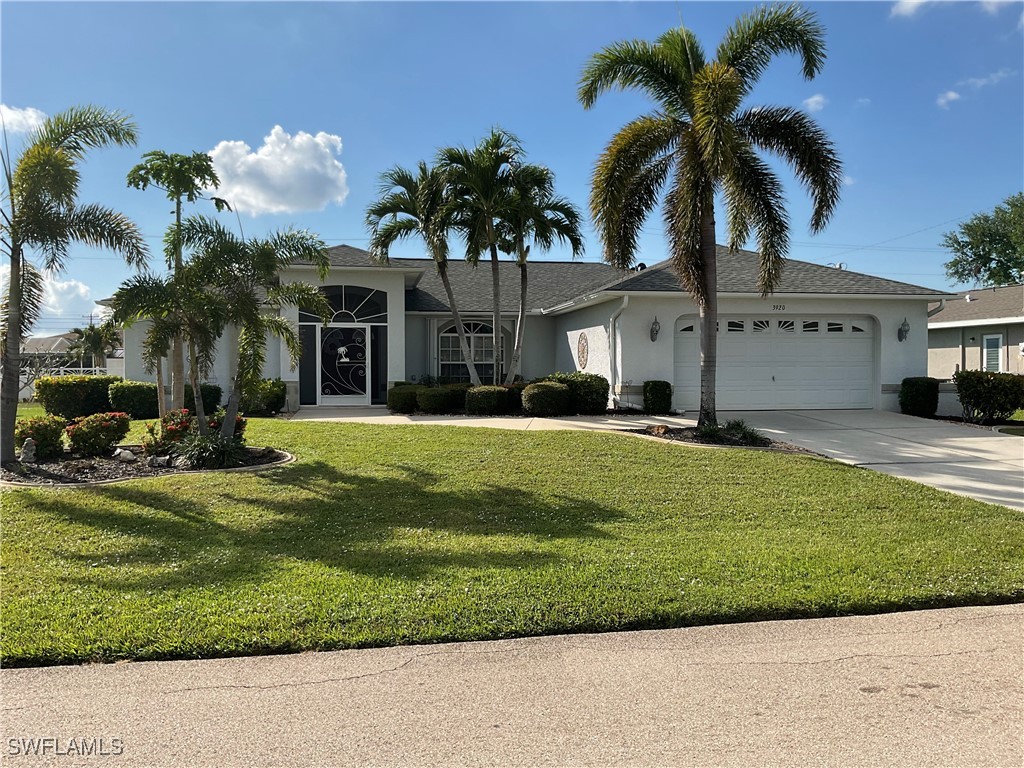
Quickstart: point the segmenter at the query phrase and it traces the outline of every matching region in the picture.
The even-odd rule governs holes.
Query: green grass
[[[249,424],[252,445],[272,444],[296,453],[299,462],[260,473],[191,475],[72,490],[5,490],[2,511],[2,652],[4,665],[216,656],[687,625],[723,621],[828,615],[1024,599],[1024,515],[865,470],[806,456],[666,445],[622,435],[573,432],[519,432],[432,426],[382,427],[255,419]]]

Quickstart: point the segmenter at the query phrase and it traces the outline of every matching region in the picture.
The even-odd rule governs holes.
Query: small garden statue
[[[32,438],[26,438],[22,446],[20,456],[20,461],[24,463],[34,463],[36,460],[36,441]]]

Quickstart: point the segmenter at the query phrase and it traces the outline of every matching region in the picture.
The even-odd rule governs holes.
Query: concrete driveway
[[[987,502],[1024,509],[1024,438],[994,432],[989,429],[918,418],[886,411],[835,410],[831,411],[736,411],[718,413],[721,420],[740,418],[776,439],[786,441],[849,464],[865,467]]]

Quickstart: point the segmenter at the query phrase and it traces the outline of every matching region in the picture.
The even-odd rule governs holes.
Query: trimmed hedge
[[[522,394],[523,411],[529,415],[543,417],[568,415],[573,412],[571,391],[566,384],[550,381],[543,381],[527,385]]]
[[[390,388],[387,394],[387,406],[389,410],[394,413],[410,414],[415,412],[417,408],[417,395],[421,387],[417,385],[404,385]]]
[[[986,423],[1000,419],[1007,419],[1018,409],[1024,406],[1024,375],[967,370],[960,370],[952,377],[963,411],[963,420],[974,423]]]
[[[417,389],[416,398],[417,410],[427,414],[451,414],[460,410],[460,403],[464,405],[465,399],[465,390],[460,391],[449,387],[421,387]]]
[[[108,391],[110,406],[114,411],[128,413],[132,419],[153,419],[159,416],[158,406],[157,387],[155,383],[131,381],[121,381],[110,384]]]
[[[643,395],[644,413],[652,415],[664,415],[671,413],[672,397],[672,386],[669,381],[657,380],[644,381],[643,388]]]
[[[523,408],[522,395],[525,388],[529,384],[521,380],[507,386],[502,384],[508,395],[508,414],[519,415],[523,413]]]
[[[472,388],[467,391],[465,403],[465,411],[468,415],[491,416],[507,415],[511,412],[512,400],[514,398],[521,403],[520,395],[513,393],[513,388],[509,387],[485,385]]]
[[[279,379],[263,379],[255,383],[242,392],[239,408],[240,412],[250,415],[273,415],[283,411],[286,403],[286,383]]]
[[[19,450],[26,439],[31,438],[36,442],[36,459],[41,461],[46,459],[60,457],[63,453],[63,444],[62,440],[67,421],[59,416],[48,415],[41,417],[18,419],[15,425],[15,445]]]
[[[900,411],[904,414],[925,418],[934,417],[937,411],[939,400],[939,380],[931,377],[909,377],[902,380],[899,396]]]
[[[608,407],[609,383],[607,379],[601,375],[581,372],[566,373],[562,372],[557,372],[543,378],[544,380],[564,384],[569,388],[570,396],[570,412],[586,415],[600,415],[605,413]]]
[[[96,456],[109,453],[130,431],[130,415],[122,412],[106,412],[76,419],[65,429],[72,453],[87,456]]]
[[[218,385],[206,383],[200,383],[200,394],[203,405],[204,411],[207,415],[213,412],[220,406],[222,395],[222,388]],[[194,410],[195,404],[193,390],[190,384],[185,384],[184,391],[184,408]]]
[[[110,411],[112,406],[109,401],[108,390],[111,385],[123,379],[118,376],[69,375],[63,376],[40,377],[35,383],[35,397],[43,406],[47,413],[68,419],[72,419]]]

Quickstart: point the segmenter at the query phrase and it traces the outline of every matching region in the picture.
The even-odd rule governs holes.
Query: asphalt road
[[[392,765],[881,766],[1023,766],[1024,757],[1024,605],[898,613],[879,616],[726,625],[662,631],[569,636],[254,658],[1,670],[3,718],[0,764],[14,766],[56,765],[263,766]],[[54,754],[84,745],[121,754],[83,758]],[[48,756],[24,756],[27,740],[48,737]]]

